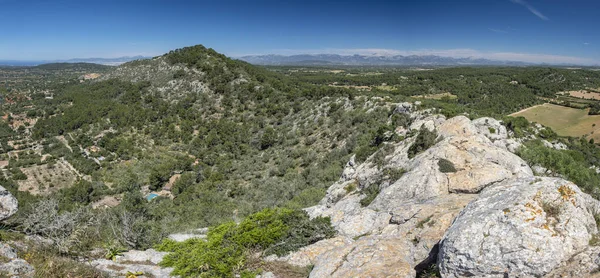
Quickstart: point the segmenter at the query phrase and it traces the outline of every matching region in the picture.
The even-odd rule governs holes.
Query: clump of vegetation
[[[350,193],[356,190],[357,188],[358,183],[355,181],[354,181],[350,183],[345,186],[344,188],[346,192],[346,193]]]
[[[437,137],[437,131],[431,131],[423,125],[420,129],[414,143],[409,147],[408,152],[408,158],[412,158],[418,154],[428,149],[435,144],[435,141]]]
[[[266,255],[273,254],[281,256],[322,239],[329,238],[335,235],[335,231],[331,226],[328,218],[317,218],[310,220],[305,212],[297,210],[283,209],[265,209],[246,218],[238,225],[233,222],[229,222],[210,228],[206,240],[194,239],[179,243],[167,239],[157,246],[157,250],[173,252],[165,257],[161,265],[175,268],[173,275],[192,276],[228,277],[254,270],[245,268],[252,252],[261,252]]]
[[[406,172],[407,171],[402,168],[387,168],[383,170],[383,175],[387,177],[391,184],[392,183],[400,179]]]
[[[441,275],[437,266],[438,265],[434,263],[432,264],[418,272],[417,275],[418,278],[434,278],[441,277]]]
[[[600,183],[600,175],[590,168],[591,164],[589,160],[585,157],[586,152],[574,150],[558,150],[544,146],[540,140],[533,140],[524,144],[516,153],[531,165],[540,165],[550,170],[555,173],[562,175],[579,186],[582,190],[596,198],[600,197],[600,190],[598,186]],[[583,151],[588,149],[580,147]],[[580,143],[588,144],[587,141]]]
[[[504,117],[503,121],[508,130],[512,131],[513,132],[515,137],[519,138],[525,136],[527,131],[529,130],[529,121],[525,118],[521,116],[517,117]]]
[[[561,209],[560,204],[556,204],[552,202],[548,201],[544,201],[541,205],[547,217],[552,217],[556,219],[557,219],[561,212]]]
[[[417,223],[415,227],[418,228],[424,228],[424,225],[428,223],[429,226],[432,226],[435,222],[436,221],[432,220],[433,215],[431,215],[424,219],[423,219]]]
[[[366,207],[376,198],[380,191],[380,188],[378,184],[371,184],[370,186],[363,190],[363,193],[367,196],[360,200],[360,203],[362,207]]]
[[[440,158],[438,162],[439,171],[443,173],[452,173],[457,172],[457,170],[452,162],[444,158]]]
[[[34,277],[79,277],[102,278],[107,278],[111,276],[97,269],[90,265],[76,261],[71,258],[62,256],[56,250],[47,247],[33,246],[29,246],[27,250],[23,252],[23,258],[34,267],[35,271]]]

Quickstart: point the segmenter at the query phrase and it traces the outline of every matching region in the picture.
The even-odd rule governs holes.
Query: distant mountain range
[[[55,60],[33,61],[4,60],[0,60],[0,65],[11,66],[35,66],[43,64],[56,63],[91,63],[105,65],[116,66],[134,60],[149,59],[153,57],[141,56],[124,56],[126,57],[110,58],[77,58],[65,60]]]
[[[412,55],[408,56],[396,55],[385,56],[353,55],[323,54],[306,54],[286,56],[269,54],[270,55],[254,55],[239,57],[238,59],[257,65],[296,65],[317,66],[338,65],[361,66],[448,66],[471,65],[495,65],[520,66],[533,65],[530,63],[521,62],[515,61],[500,61],[477,58],[456,58],[431,55]]]

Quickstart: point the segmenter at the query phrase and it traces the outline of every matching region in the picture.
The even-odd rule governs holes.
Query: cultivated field
[[[572,91],[562,92],[557,93],[563,95],[568,95],[572,97],[586,99],[600,100],[600,93],[585,91],[587,90],[580,90],[576,91]]]
[[[552,128],[558,134],[562,136],[585,136],[589,138],[593,138],[596,142],[600,141],[600,115],[588,115],[588,109],[576,109],[547,103],[545,104],[531,107],[510,115],[511,116],[522,116],[532,122],[536,122]]]
[[[27,191],[34,195],[47,195],[60,189],[63,188],[72,186],[75,182],[77,178],[77,173],[73,171],[72,166],[66,161],[58,159],[54,165],[48,164],[32,166],[27,168],[21,168],[22,172],[27,176],[27,180],[23,180],[17,181],[19,186],[18,191]]]

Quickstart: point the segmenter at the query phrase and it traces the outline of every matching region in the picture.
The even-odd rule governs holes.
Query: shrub
[[[346,192],[346,193],[350,193],[356,190],[357,186],[357,182],[355,181],[353,182],[352,182],[345,186],[344,188]]]
[[[517,117],[507,117],[503,119],[503,121],[508,130],[513,131],[516,138],[517,137],[522,137],[526,134],[524,132],[528,129],[529,125],[529,123],[527,119],[521,116]]]
[[[173,78],[175,79],[179,79],[185,77],[186,74],[185,71],[186,70],[180,69],[178,70],[173,74]]]
[[[437,131],[431,131],[422,125],[414,143],[409,147],[408,152],[408,157],[411,158],[433,146],[437,137]]]
[[[267,128],[266,128],[261,138],[260,139],[260,150],[264,150],[274,145],[278,140],[278,136],[276,132],[273,128],[269,127]]]
[[[229,222],[210,228],[206,240],[198,239],[191,239],[182,243],[166,240],[156,247],[158,250],[173,252],[164,258],[160,265],[175,268],[173,275],[212,277],[231,277],[237,274],[251,273],[252,269],[247,269],[247,263],[252,252],[261,251],[265,254],[276,254],[280,256],[325,238],[329,238],[335,236],[335,231],[331,226],[329,219],[320,217],[310,220],[305,211],[285,209],[266,209],[247,217],[238,225],[233,222]]]
[[[362,207],[367,207],[378,195],[380,191],[380,186],[376,184],[372,184],[363,191],[363,193],[367,196],[360,200],[360,203]]]
[[[392,183],[396,181],[402,177],[406,171],[402,168],[387,168],[383,170],[383,174],[388,177],[389,181]]]
[[[600,183],[600,176],[592,169],[590,169],[590,164],[586,160],[582,152],[570,150],[558,150],[546,147],[543,144],[540,140],[535,140],[525,143],[516,153],[531,165],[540,165],[558,174],[562,175],[579,186],[582,190],[596,198],[600,197],[598,186]]]
[[[439,170],[440,172],[445,173],[453,173],[457,171],[453,163],[447,159],[441,158],[438,162]]]

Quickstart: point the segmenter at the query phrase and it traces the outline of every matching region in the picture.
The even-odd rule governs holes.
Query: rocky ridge
[[[281,258],[268,256],[267,260],[284,261],[297,266],[315,265],[309,277],[414,277],[419,273],[436,267],[443,277],[564,277],[572,274],[587,275],[600,266],[599,249],[589,244],[598,232],[595,219],[600,203],[583,192],[573,183],[557,177],[536,177],[527,163],[513,153],[521,144],[499,121],[491,118],[481,118],[472,121],[462,115],[447,120],[444,116],[410,112],[403,106],[400,112],[410,113],[414,121],[407,132],[418,130],[423,126],[438,133],[436,144],[413,158],[408,158],[408,150],[415,140],[413,136],[397,143],[390,143],[392,151],[385,155],[384,162],[376,163],[377,152],[359,166],[353,158],[348,162],[340,180],[331,186],[319,205],[305,209],[312,217],[329,216],[340,237],[319,242]],[[373,185],[378,193],[371,203],[365,206],[361,200],[367,197]],[[439,164],[441,160],[451,161],[455,171],[441,171]],[[400,177],[389,174],[402,168],[405,173]]]

